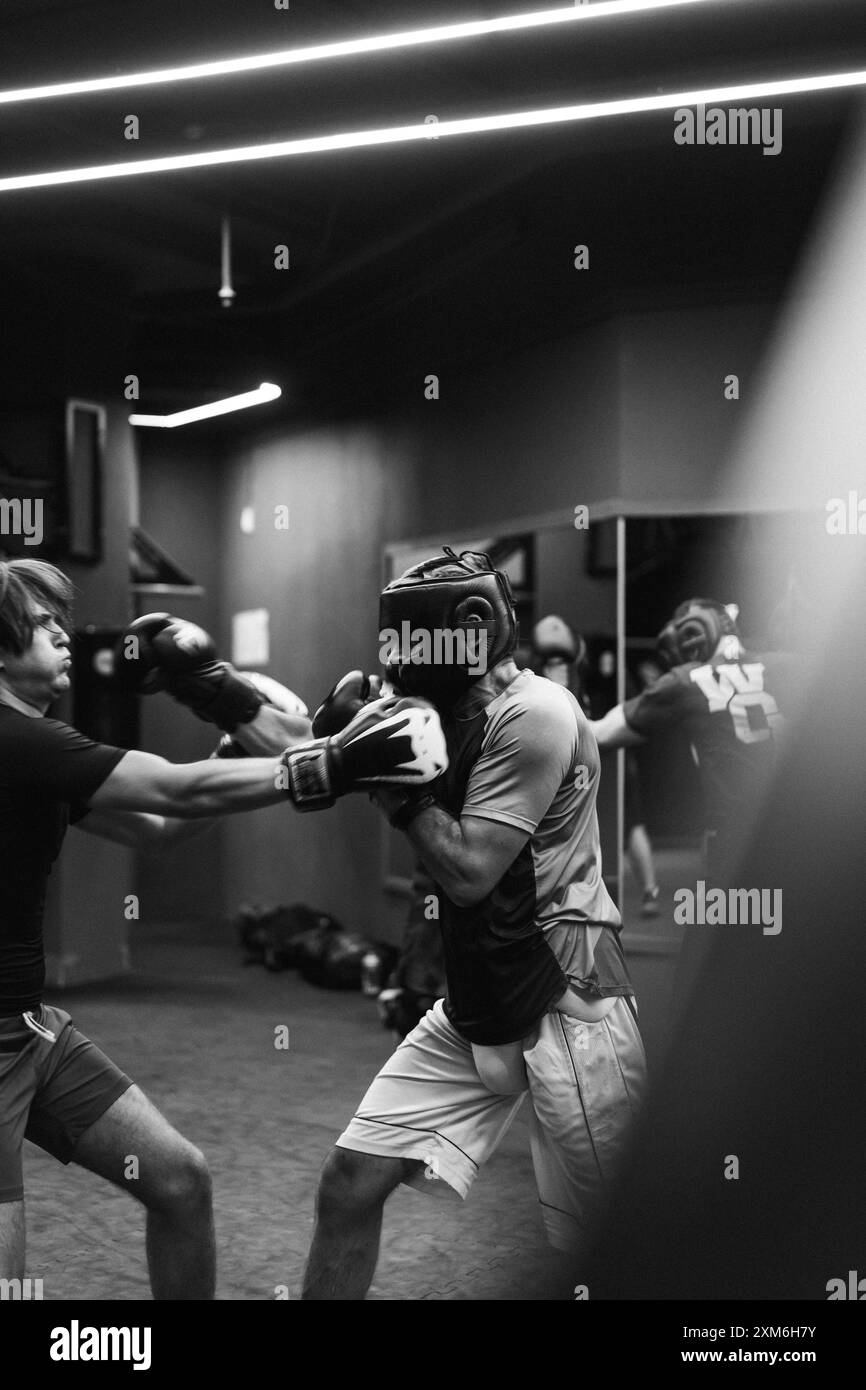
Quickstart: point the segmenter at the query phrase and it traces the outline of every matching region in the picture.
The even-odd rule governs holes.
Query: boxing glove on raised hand
[[[354,670],[347,673],[331,690],[315,713],[312,726],[313,734],[318,738],[330,736],[345,728],[367,704],[382,697],[382,679],[377,675],[365,676],[361,670]]]
[[[116,667],[121,684],[144,695],[164,690],[190,709],[201,719],[229,732],[253,719],[267,699],[253,684],[238,674],[229,663],[216,660],[216,648],[211,638],[199,627],[169,614],[148,614],[132,623],[119,641]]]
[[[345,728],[330,737],[318,739],[299,748],[287,748],[281,760],[286,771],[285,791],[299,810],[316,810],[332,806],[337,798],[351,791],[372,790],[382,786],[415,787],[431,782],[447,768],[448,761],[440,719],[433,706],[420,699],[391,696],[366,704]]]
[[[115,652],[114,676],[117,684],[126,691],[141,694],[152,694],[165,689],[165,673],[153,648],[153,639],[172,622],[171,615],[164,613],[152,613],[139,618],[132,622],[117,641]]]

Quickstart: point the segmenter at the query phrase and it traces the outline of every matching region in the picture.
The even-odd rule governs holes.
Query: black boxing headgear
[[[736,624],[725,606],[712,599],[694,598],[679,605],[670,621],[659,634],[656,645],[661,660],[666,669],[693,661],[708,662],[713,656],[724,636],[739,637]]]
[[[506,574],[494,568],[487,554],[465,551],[458,555],[446,546],[443,554],[417,564],[387,585],[380,598],[380,657],[394,686],[403,693],[425,697],[442,708],[449,708],[467,689],[497,663],[514,652],[517,641],[517,624],[512,593]]]

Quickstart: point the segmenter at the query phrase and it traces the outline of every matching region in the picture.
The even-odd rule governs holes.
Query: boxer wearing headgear
[[[484,555],[446,550],[391,582],[381,596],[379,622],[388,674],[396,685],[432,700],[442,714],[450,766],[422,792],[380,791],[373,796],[394,827],[406,834],[435,887],[436,914],[443,937],[447,995],[430,1009],[378,1074],[325,1164],[317,1201],[317,1223],[304,1285],[305,1299],[363,1298],[375,1268],[383,1204],[401,1181],[427,1194],[465,1197],[479,1169],[490,1158],[528,1092],[533,1163],[549,1241],[557,1249],[570,1252],[586,1243],[602,1189],[615,1171],[643,1091],[645,1062],[633,1004],[633,991],[618,938],[619,916],[602,880],[596,804],[600,758],[586,718],[569,691],[514,663],[517,627],[508,580]],[[345,678],[313,722],[326,721],[364,695],[358,672]],[[434,646],[445,632],[452,647]]]
[[[329,737],[311,738],[309,722],[281,686],[246,681],[221,668],[201,640],[177,641],[167,614],[154,629],[164,643],[149,671],[156,685],[165,678],[190,703],[235,731],[271,698],[288,705],[302,732],[279,757],[209,760],[177,765],[148,753],[104,745],[47,715],[51,706],[71,685],[70,621],[72,585],[59,570],[38,560],[0,561],[0,923],[0,1280],[21,1278],[24,1268],[22,1141],[28,1137],[63,1163],[72,1162],[103,1175],[142,1202],[148,1211],[147,1249],[153,1294],[158,1299],[211,1299],[214,1295],[215,1261],[209,1176],[203,1155],[173,1129],[128,1077],[75,1028],[67,1012],[42,1002],[45,968],[42,926],[48,877],[70,826],[103,839],[150,850],[181,842],[216,816],[287,802],[302,810],[320,809],[346,793],[390,783],[413,788],[438,776],[447,764],[438,717],[430,704],[406,698],[372,700]],[[134,1152],[141,1157],[141,1177],[130,1185],[124,1157]]]
[[[725,660],[738,660],[741,647],[732,605],[726,606],[712,599],[696,598],[680,604],[669,621],[659,634],[656,644],[658,653],[666,669],[692,661],[707,663],[722,647]]]
[[[571,690],[587,715],[590,709],[589,698],[584,688],[584,684],[588,663],[588,655],[586,643],[582,635],[576,632],[558,615],[551,614],[542,618],[533,628],[530,664],[537,673]]]
[[[385,587],[380,600],[380,636],[382,660],[394,689],[431,700],[441,712],[450,710],[474,682],[515,651],[517,640],[517,622],[509,580],[503,572],[494,569],[487,554],[466,551],[458,555],[447,546],[444,554],[415,565]]]

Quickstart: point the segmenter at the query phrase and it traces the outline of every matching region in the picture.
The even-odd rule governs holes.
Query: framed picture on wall
[[[106,411],[101,405],[70,398],[66,404],[65,435],[65,466],[67,505],[67,555],[72,559],[87,563],[97,563],[103,556],[103,510],[102,495],[106,426]]]

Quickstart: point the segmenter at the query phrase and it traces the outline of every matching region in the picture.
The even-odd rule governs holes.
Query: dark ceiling
[[[769,101],[783,110],[783,151],[773,158],[752,147],[680,147],[674,143],[671,112],[551,127],[36,190],[0,192],[0,264],[8,294],[26,296],[28,283],[52,284],[88,303],[121,305],[131,318],[143,409],[175,408],[272,378],[288,388],[283,410],[318,413],[393,403],[426,373],[518,348],[619,309],[711,297],[777,296],[787,278],[856,110],[857,96],[841,93]],[[0,106],[0,176],[396,124],[680,90],[744,80],[866,68],[866,17],[862,0],[714,0],[657,15],[632,16],[288,69],[114,93]],[[295,0],[279,11],[270,0],[93,0],[5,0],[0,9],[0,88],[119,73],[541,8],[538,0],[488,0],[410,5],[389,0]],[[232,218],[236,301],[229,311],[219,304],[219,228],[225,212]],[[590,245],[590,272],[574,272],[572,246]],[[124,116],[139,117],[140,140],[123,139]],[[291,269],[273,268],[277,244],[289,246]]]

